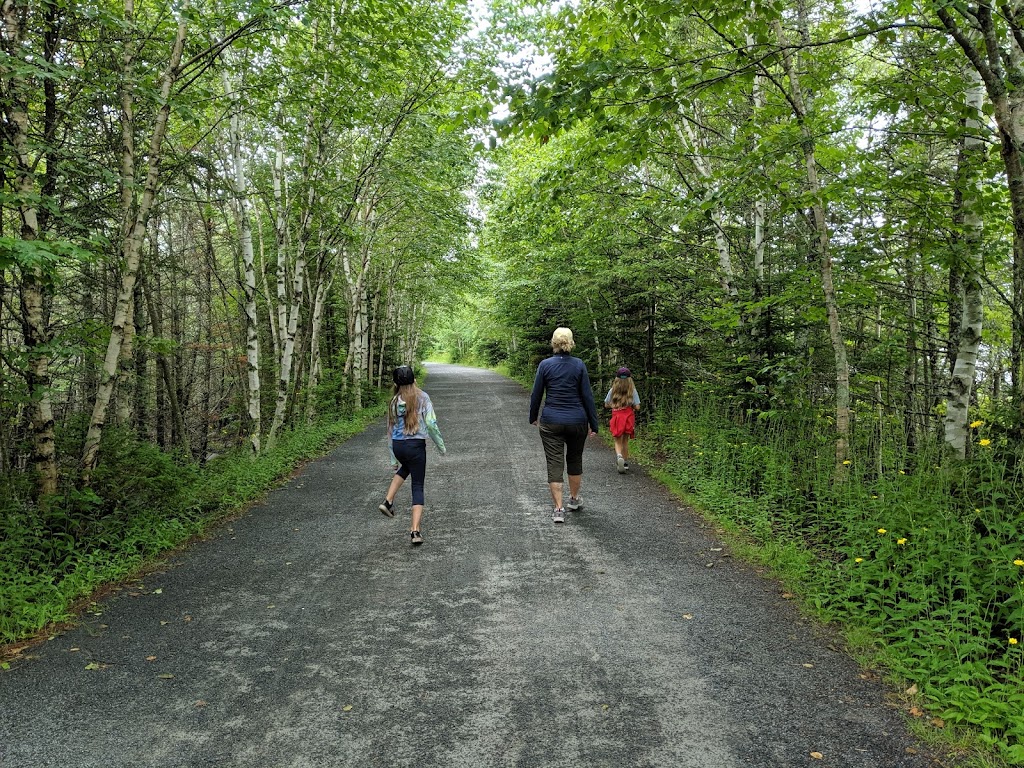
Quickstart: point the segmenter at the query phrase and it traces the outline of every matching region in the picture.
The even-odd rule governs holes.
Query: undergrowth
[[[647,425],[636,447],[638,456],[711,516],[759,546],[789,586],[825,621],[836,622],[870,648],[872,657],[917,693],[921,709],[948,729],[967,728],[1011,765],[1024,765],[1024,518],[1024,481],[1020,461],[982,421],[975,422],[971,454],[965,462],[942,461],[937,446],[930,457],[918,445],[912,467],[898,450],[877,438],[887,425],[862,426],[843,481],[837,482],[831,430],[791,416],[787,422],[740,424],[712,402],[693,401]]]
[[[88,491],[68,491],[60,501],[43,508],[14,501],[27,495],[22,489],[4,488],[1,481],[0,505],[0,645],[31,636],[50,623],[67,620],[75,603],[102,585],[126,577],[168,550],[180,545],[261,496],[291,472],[301,461],[317,456],[357,432],[383,413],[383,405],[375,404],[351,416],[281,433],[274,447],[255,459],[242,449],[219,458],[202,467],[188,459],[167,453],[124,432],[109,429],[102,446],[102,462]]]

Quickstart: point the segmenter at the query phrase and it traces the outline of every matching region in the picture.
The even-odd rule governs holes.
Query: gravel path
[[[252,768],[562,766],[721,768],[737,766],[935,766],[908,735],[899,713],[884,704],[885,692],[781,597],[778,585],[730,558],[711,532],[641,471],[617,475],[612,452],[592,439],[585,455],[583,507],[558,528],[551,522],[539,436],[527,423],[528,395],[517,385],[490,372],[432,364],[426,385],[450,451],[443,459],[429,446],[423,547],[408,546],[408,486],[398,496],[399,517],[388,519],[375,510],[390,478],[383,427],[374,427],[308,467],[240,519],[175,557],[166,568],[108,599],[77,628],[34,649],[0,676],[0,764],[3,768],[236,766]]]

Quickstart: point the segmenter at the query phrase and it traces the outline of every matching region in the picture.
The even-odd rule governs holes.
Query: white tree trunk
[[[245,173],[245,159],[242,154],[239,106],[239,97],[230,80],[228,73],[225,69],[222,73],[225,90],[233,105],[230,121],[230,149],[234,173],[233,183],[235,200],[235,211],[238,221],[240,246],[243,264],[244,284],[244,304],[247,370],[247,410],[250,430],[249,443],[252,455],[260,455],[262,433],[260,378],[260,359],[257,306],[256,300],[257,292],[255,260],[251,223],[249,214],[248,185]]]
[[[42,503],[58,491],[58,478],[52,397],[51,357],[47,350],[51,336],[45,308],[49,297],[49,283],[43,270],[38,265],[22,270],[21,311],[28,357],[26,374],[32,403],[30,407],[33,450],[32,461],[37,474],[36,481]],[[7,109],[9,120],[7,131],[14,160],[21,222],[20,237],[27,242],[40,237],[40,223],[35,202],[39,195],[33,169],[36,157],[29,140],[30,121],[25,90],[26,84],[8,71],[4,76],[11,78],[4,94],[13,97]],[[2,4],[4,31],[4,54],[16,61],[23,56],[20,10],[16,4],[8,0]]]
[[[320,336],[326,299],[331,285],[331,279],[329,274],[323,273],[316,290],[311,319],[310,360],[308,378],[308,386],[309,396],[307,400],[305,418],[308,423],[312,423],[315,416],[315,405],[314,394],[319,383],[322,368],[320,350]]]
[[[965,459],[968,434],[968,411],[982,336],[983,320],[983,295],[978,253],[983,233],[983,220],[978,213],[977,196],[980,191],[977,182],[964,186],[963,195],[965,208],[963,242],[964,289],[959,347],[947,393],[944,421],[944,440],[947,450],[956,458]],[[967,120],[963,159],[966,168],[961,170],[962,178],[974,177],[974,166],[983,158],[984,142],[980,135],[984,89],[980,76],[974,73],[975,81],[966,94],[966,105],[971,115]]]
[[[709,215],[714,226],[714,237],[719,263],[719,276],[723,291],[730,300],[736,300],[738,296],[738,291],[735,285],[735,274],[731,258],[731,252],[724,228],[724,217],[720,207],[716,207]],[[689,122],[683,119],[681,126],[680,139],[685,135],[684,141],[690,145],[692,152],[692,158],[695,167],[702,178],[706,181],[710,181],[712,174],[706,160],[701,154],[697,139]]]
[[[184,0],[179,16],[177,30],[170,57],[161,78],[160,108],[157,113],[150,141],[147,175],[130,234],[123,242],[122,249],[124,267],[108,345],[97,393],[83,452],[81,484],[88,485],[98,460],[100,442],[108,408],[117,374],[126,323],[138,273],[142,245],[146,235],[150,213],[155,199],[159,178],[161,151],[170,116],[170,91],[177,79],[186,37],[190,2]]]

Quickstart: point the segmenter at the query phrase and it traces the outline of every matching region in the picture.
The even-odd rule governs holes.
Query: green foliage
[[[812,414],[747,423],[697,394],[682,401],[678,411],[659,414],[637,446],[639,455],[711,515],[775,554],[773,565],[818,615],[872,640],[876,657],[895,675],[916,685],[931,710],[948,723],[972,726],[982,741],[999,749],[1010,760],[1018,758],[1024,742],[1024,576],[1024,532],[1018,510],[1024,505],[1024,474],[981,449],[967,464],[944,465],[921,455],[915,472],[902,469],[905,458],[896,444],[883,449],[881,461],[852,461],[847,482],[834,484],[828,433],[812,423],[823,418]],[[869,455],[866,440],[855,455]]]
[[[68,619],[75,603],[105,583],[124,578],[141,566],[203,531],[220,519],[259,498],[304,460],[314,457],[359,431],[383,413],[380,401],[352,416],[284,432],[273,449],[253,460],[243,448],[201,467],[116,430],[107,431],[102,449],[104,457],[90,490],[69,492],[62,503],[41,508],[16,500],[16,493],[0,494],[0,626],[0,644],[29,636],[49,623]]]

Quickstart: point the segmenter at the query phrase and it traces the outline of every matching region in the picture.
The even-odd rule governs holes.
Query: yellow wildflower
[[[860,563],[864,561],[864,558],[858,557],[859,558],[855,558],[855,563]]]
[[[899,545],[903,545],[907,542],[907,538],[899,538],[896,543]]]
[[[877,531],[878,534],[883,534],[887,533],[887,530],[884,528],[879,528]]]
[[[1008,643],[1011,645],[1015,645],[1019,644],[1017,638],[1012,637],[1008,639]]]
[[[983,439],[979,440],[979,445],[983,446],[987,446],[991,444],[991,440],[987,439]]]
[[[1013,564],[1020,567],[1024,567],[1024,560],[1020,559],[1013,560]]]
[[[974,429],[976,429],[984,425],[984,422],[980,420],[975,420],[977,421],[974,421],[969,424],[969,428]]]
[[[852,462],[849,460],[845,460],[841,463],[844,465],[850,465]]]

